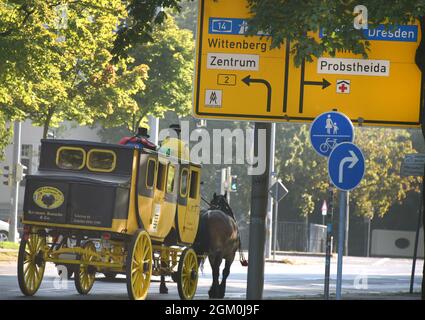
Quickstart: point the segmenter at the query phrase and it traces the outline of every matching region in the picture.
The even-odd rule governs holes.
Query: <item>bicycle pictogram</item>
[[[335,139],[327,138],[325,142],[320,145],[320,151],[324,153],[327,153],[328,151],[333,149],[337,144],[337,139]]]

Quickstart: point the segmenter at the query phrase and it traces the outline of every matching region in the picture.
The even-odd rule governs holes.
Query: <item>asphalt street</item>
[[[361,298],[368,295],[389,295],[409,292],[411,265],[411,259],[367,258],[346,257],[344,261],[343,284],[343,296]],[[323,278],[324,270],[324,257],[284,256],[286,263],[266,263],[265,272],[264,299],[322,299],[324,284]],[[117,300],[127,299],[126,284],[124,276],[120,276],[113,281],[106,281],[100,273],[89,296],[82,296],[77,293],[72,279],[61,284],[58,280],[56,269],[52,264],[48,264],[43,282],[37,294],[33,297],[27,298],[22,295],[18,286],[16,272],[16,262],[0,263],[0,299],[92,299],[96,300],[111,299]],[[241,266],[239,262],[235,261],[231,269],[231,273],[227,282],[226,299],[244,299],[246,292],[247,268]],[[148,299],[178,299],[177,286],[168,278],[169,295],[159,295],[159,278],[153,277],[149,293]],[[208,261],[199,277],[198,289],[195,299],[208,299],[208,290],[211,283],[211,271]],[[419,292],[422,279],[423,260],[418,260],[416,270],[415,291]],[[333,257],[331,268],[331,294],[335,294],[336,272],[336,257]]]

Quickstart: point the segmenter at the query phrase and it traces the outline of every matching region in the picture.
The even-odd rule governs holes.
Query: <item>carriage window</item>
[[[156,161],[152,159],[149,159],[148,162],[147,166],[146,185],[147,188],[153,188],[154,184],[155,175]]]
[[[165,182],[165,178],[167,166],[164,164],[160,162],[158,166],[157,183],[157,189],[163,191],[164,189]]]
[[[198,190],[199,184],[198,179],[199,181],[199,176],[198,172],[194,171],[191,172],[190,187],[190,198],[195,199],[197,198],[198,194]]]
[[[170,164],[168,169],[167,182],[167,193],[173,193],[174,191],[175,172],[175,168],[174,166]]]
[[[105,150],[93,149],[88,152],[88,160],[87,165],[88,169],[92,171],[105,172],[111,172],[115,169],[116,163],[116,156],[113,151]]]
[[[84,167],[86,154],[84,150],[80,148],[68,147],[62,147],[58,149],[56,159],[56,163],[59,168],[69,170],[80,170]]]
[[[180,193],[182,197],[186,197],[187,193],[188,177],[188,171],[187,169],[183,169],[181,175]]]

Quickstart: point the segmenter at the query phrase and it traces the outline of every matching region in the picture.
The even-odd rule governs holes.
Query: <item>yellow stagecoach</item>
[[[192,299],[196,291],[198,279],[198,256],[192,248],[198,229],[200,205],[200,166],[190,162],[186,156],[181,159],[183,152],[178,151],[164,153],[140,147],[65,140],[42,140],[39,169],[36,174],[27,176],[23,218],[24,232],[20,246],[18,262],[18,280],[21,291],[26,295],[36,294],[42,281],[46,262],[72,266],[77,291],[85,295],[91,290],[97,272],[108,274],[126,274],[128,296],[132,299],[146,299],[152,276],[172,276],[177,283],[179,295],[183,299]]]

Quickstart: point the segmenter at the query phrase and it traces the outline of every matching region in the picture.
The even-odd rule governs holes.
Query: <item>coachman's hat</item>
[[[149,138],[150,136],[149,137],[147,128],[141,127],[139,127],[137,132],[137,136],[140,137],[144,137]]]

